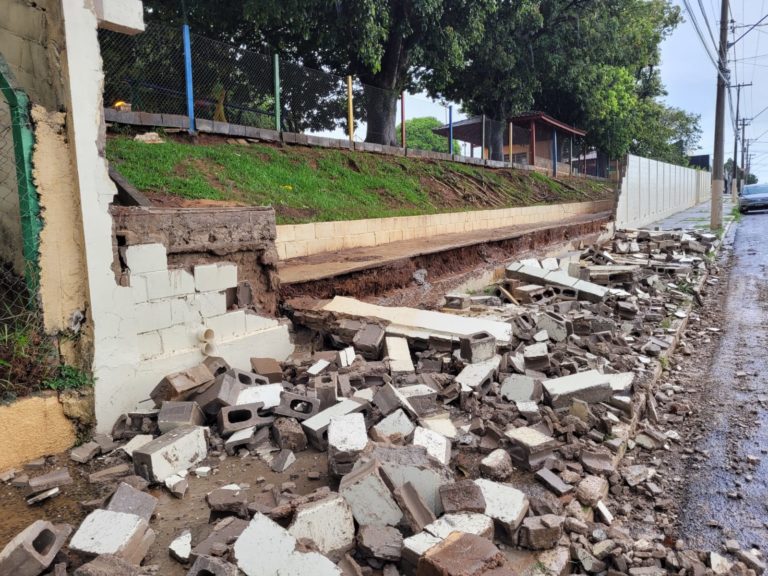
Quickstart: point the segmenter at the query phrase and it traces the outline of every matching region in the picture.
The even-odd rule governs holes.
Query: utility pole
[[[742,144],[741,149],[741,161],[740,165],[742,169],[741,172],[742,176],[739,177],[739,192],[742,188],[742,178],[746,179],[745,165],[745,149],[747,145],[747,141],[745,137],[745,128],[750,119],[741,119],[741,128],[742,132],[741,139]]]
[[[732,201],[737,202],[738,198],[738,187],[737,183],[738,179],[737,173],[738,175],[737,159],[738,149],[740,114],[740,92],[742,87],[747,87],[752,85],[752,83],[741,83],[734,86],[729,86],[730,88],[735,87],[737,91],[736,118],[736,127],[734,135],[734,150],[732,166],[731,183]]]
[[[718,72],[715,122],[714,151],[711,193],[711,206],[710,229],[716,230],[722,227],[722,205],[724,186],[724,129],[725,103],[727,83],[727,75],[726,63],[728,44],[728,24],[729,0],[721,0],[720,35],[719,44]]]

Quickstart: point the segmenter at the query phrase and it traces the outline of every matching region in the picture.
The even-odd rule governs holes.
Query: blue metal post
[[[553,140],[552,138],[553,146],[552,154],[553,162],[553,176],[557,176],[558,151],[557,136],[557,130],[553,127]]]
[[[189,121],[189,133],[194,133],[196,130],[194,112],[194,95],[193,91],[192,62],[190,32],[189,25],[185,23],[183,26],[183,40],[185,67],[186,92],[187,102],[187,110]]]
[[[453,155],[453,132],[452,109],[452,105],[449,105],[449,142],[449,148],[448,153]]]

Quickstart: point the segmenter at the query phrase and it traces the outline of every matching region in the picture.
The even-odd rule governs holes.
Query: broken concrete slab
[[[477,535],[492,541],[494,533],[494,520],[482,513],[470,512],[461,512],[457,513],[446,514],[424,528],[425,531],[439,538],[443,539],[447,538],[453,532],[459,532]]]
[[[296,511],[288,531],[295,539],[307,539],[313,541],[320,552],[332,559],[338,560],[355,545],[355,529],[352,511],[345,499],[338,494],[334,494],[328,498],[300,505]]]
[[[67,468],[59,468],[48,473],[30,478],[28,482],[28,487],[31,493],[36,493],[45,491],[53,488],[74,483]]]
[[[443,435],[426,428],[419,426],[415,428],[413,435],[413,445],[417,446],[421,446],[425,448],[428,454],[438,460],[441,464],[446,465],[450,462],[451,452],[451,441]]]
[[[211,511],[220,513],[233,514],[241,518],[249,519],[248,502],[248,495],[246,490],[241,489],[238,485],[217,488],[207,493],[205,497],[206,502]]]
[[[403,442],[409,439],[415,428],[415,426],[405,413],[402,408],[399,408],[384,418],[377,424],[373,426],[371,433],[376,435],[377,439],[395,442]]]
[[[528,498],[524,493],[509,485],[483,479],[473,480],[481,490],[486,503],[485,515],[492,517],[497,525],[503,529],[511,542],[517,529],[520,525],[528,510],[529,504]]]
[[[158,416],[158,428],[162,434],[182,425],[190,425],[201,426],[205,425],[205,417],[197,402],[191,401],[163,401]]]
[[[277,407],[281,404],[284,391],[282,384],[278,383],[276,384],[265,384],[250,386],[241,389],[235,402],[236,406],[255,404],[259,403],[263,404],[262,411],[268,411]]]
[[[0,553],[0,574],[4,574],[16,576],[37,576],[48,568],[72,531],[71,526],[64,524],[56,525],[44,520],[37,520],[28,526],[11,540]]]
[[[509,454],[515,464],[529,470],[535,471],[543,466],[546,459],[553,455],[553,450],[560,444],[553,438],[543,433],[536,428],[527,427],[511,428],[505,431],[505,436],[510,442]]]
[[[551,470],[546,468],[542,468],[535,473],[535,478],[543,484],[558,496],[562,496],[573,491],[573,486],[565,482],[556,474]]]
[[[403,537],[400,531],[393,527],[384,525],[363,525],[360,529],[357,535],[357,544],[362,554],[366,557],[372,558],[383,561],[398,562],[401,557],[401,551],[403,543]]]
[[[538,402],[542,399],[543,390],[540,382],[529,376],[518,374],[512,374],[504,379],[501,385],[500,394],[506,400],[512,402],[522,402],[533,401]]]
[[[327,446],[327,442],[328,428],[332,419],[354,413],[363,412],[367,409],[368,404],[351,398],[348,398],[329,408],[320,412],[314,416],[303,421],[302,424],[308,439],[315,447],[321,450],[325,450]]]
[[[462,393],[476,393],[480,396],[484,396],[489,390],[498,372],[501,361],[501,356],[497,355],[490,359],[465,366],[463,370],[456,376],[455,381],[461,388]]]
[[[125,560],[114,555],[107,554],[99,556],[77,568],[74,572],[74,576],[143,576],[141,569],[135,565],[130,563]]]
[[[282,449],[273,458],[270,464],[271,471],[278,473],[283,473],[296,461],[296,457],[292,451],[287,449]]]
[[[392,336],[385,336],[385,342],[386,354],[389,360],[390,371],[393,377],[399,375],[412,374],[415,370],[407,340],[404,338]]]
[[[251,367],[253,372],[266,378],[271,383],[281,383],[283,379],[282,369],[279,362],[273,358],[261,358],[255,357],[250,359]]]
[[[92,512],[85,518],[70,542],[68,549],[89,556],[96,556],[104,554],[111,554],[124,559],[133,564],[139,564],[145,556],[154,540],[154,532],[150,529],[146,520],[136,515],[99,509]]]
[[[408,538],[404,539],[401,554],[401,566],[406,575],[415,576],[419,561],[428,551],[444,540],[424,531],[416,534]]]
[[[393,494],[396,502],[402,511],[403,515],[403,523],[414,533],[422,531],[424,527],[436,520],[435,515],[423,500],[414,487],[410,482],[405,482],[403,485],[395,489]]]
[[[419,417],[428,415],[434,413],[437,409],[437,391],[429,386],[422,383],[398,388],[394,388],[394,392],[403,408],[414,417]]]
[[[82,444],[70,451],[70,459],[81,464],[85,464],[101,453],[101,446],[95,442],[91,441]]]
[[[476,535],[454,532],[442,541],[426,551],[419,561],[418,566],[417,576],[455,576],[474,575],[479,576],[505,564],[505,558],[501,551],[488,539]]]
[[[375,525],[382,524],[394,526],[401,522],[403,514],[392,493],[390,487],[391,483],[377,460],[373,459],[357,465],[353,471],[342,478],[339,487],[339,492],[349,504],[355,519],[359,525]]]
[[[475,512],[484,513],[486,508],[486,504],[481,487],[469,479],[442,485],[439,490],[442,506],[446,514],[462,512]]]
[[[177,561],[181,563],[186,564],[190,561],[192,552],[192,532],[188,529],[184,529],[181,533],[172,540],[168,547],[169,555]]]
[[[198,556],[194,563],[187,574],[187,576],[238,576],[238,567],[220,558],[216,558],[211,556]]]
[[[136,489],[124,482],[121,482],[116,490],[109,500],[106,510],[131,514],[138,516],[149,523],[158,502],[157,498],[145,492],[140,491]]]
[[[161,482],[173,474],[186,470],[204,459],[207,454],[207,441],[205,428],[194,426],[180,426],[161,436],[133,452],[134,468],[136,473],[151,482]]]
[[[368,438],[364,416],[360,412],[332,418],[328,428],[328,457],[329,467],[332,473],[337,476],[342,476],[350,472],[358,457],[368,444]]]
[[[590,403],[609,401],[613,393],[608,378],[596,370],[588,370],[588,371],[543,381],[542,385],[549,403],[554,409],[568,408],[574,398]]]
[[[540,516],[536,516],[525,518],[520,528],[519,541],[519,545],[522,547],[535,550],[543,550],[553,548],[563,535],[563,526],[565,521],[564,517],[551,514]]]

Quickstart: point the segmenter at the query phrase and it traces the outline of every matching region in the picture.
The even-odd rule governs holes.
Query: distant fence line
[[[385,90],[362,83],[354,77],[343,78],[325,71],[308,68],[281,56],[264,54],[190,33],[189,29],[151,25],[141,35],[129,36],[105,30],[99,32],[105,75],[104,106],[114,112],[151,114],[170,122],[158,125],[221,133],[223,124],[244,127],[231,129],[243,137],[247,128],[348,139],[353,144],[363,141],[389,141],[398,147],[457,155],[453,138],[431,134],[427,145],[408,132],[403,116],[406,105],[419,112],[419,116],[432,116],[452,127],[454,120],[453,107],[440,102]],[[483,142],[468,146],[469,156],[506,161],[506,165],[513,163],[532,164],[542,171],[555,168],[548,157],[522,158],[498,150],[499,134],[508,129],[508,124],[483,115]],[[557,166],[560,172],[603,175],[597,163],[570,158]],[[385,101],[389,103],[385,122],[369,121],[369,110],[380,108]],[[114,122],[139,117],[126,114],[112,114]],[[399,122],[395,133],[392,119]],[[524,132],[524,128],[515,126],[515,131]]]

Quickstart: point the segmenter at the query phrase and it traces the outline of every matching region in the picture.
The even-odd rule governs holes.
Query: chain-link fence
[[[0,402],[6,402],[40,388],[55,375],[58,369],[58,354],[54,341],[45,333],[43,319],[38,300],[36,265],[36,247],[38,228],[34,225],[35,215],[29,199],[23,196],[31,184],[29,158],[31,151],[31,131],[26,109],[19,110],[25,103],[14,103],[14,110],[6,97],[16,94],[5,86],[0,99]]]

